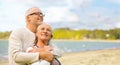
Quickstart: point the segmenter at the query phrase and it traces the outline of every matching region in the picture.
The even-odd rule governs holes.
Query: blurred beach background
[[[59,47],[64,52],[62,56],[58,59],[61,61],[62,65],[120,65],[120,18],[120,0],[0,0],[0,65],[8,65],[8,39],[11,32],[13,30],[18,28],[25,27],[25,11],[29,8],[35,6],[39,7],[43,12],[44,15],[45,13],[44,22],[48,23],[52,26],[53,30],[53,38],[51,42],[52,43]]]
[[[61,57],[58,59],[61,61],[62,65],[119,65],[120,63],[120,41],[99,41],[101,40],[95,41],[97,40],[93,41],[80,41],[64,40],[53,40],[50,42],[54,44],[58,47],[63,51],[63,53]],[[0,43],[0,63],[3,65],[8,65],[8,41],[4,40],[1,40]]]

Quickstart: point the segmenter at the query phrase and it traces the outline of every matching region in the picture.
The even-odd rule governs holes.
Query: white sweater
[[[26,65],[26,63],[29,64],[30,62],[30,64],[39,60],[39,53],[38,52],[34,53],[27,53],[25,52],[28,47],[32,46],[35,39],[35,34],[30,31],[26,28],[22,28],[17,30],[12,31],[12,32],[9,38],[9,46],[8,50],[9,58],[9,65]]]
[[[50,52],[56,56],[54,57],[60,57],[62,53],[62,50],[61,50],[56,46],[52,44],[53,45],[49,45],[53,47],[53,50]],[[45,60],[42,60],[42,59],[38,61],[31,64],[32,65],[50,65],[50,62],[49,62]],[[30,48],[27,48],[26,52],[28,52],[33,49],[33,47],[28,47]],[[36,45],[34,48],[37,48]]]

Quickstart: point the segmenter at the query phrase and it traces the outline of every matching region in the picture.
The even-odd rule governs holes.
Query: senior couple
[[[50,25],[43,22],[43,18],[44,16],[41,10],[37,7],[33,7],[29,9],[28,9],[25,14],[26,23],[26,27],[12,31],[12,32],[9,38],[9,46],[8,50],[9,58],[9,65],[61,65],[61,64],[57,58],[55,58],[61,55],[61,50],[56,47],[55,46],[50,44],[49,41],[51,40],[52,36],[52,29]]]

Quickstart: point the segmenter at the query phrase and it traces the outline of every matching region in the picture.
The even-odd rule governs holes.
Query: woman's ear
[[[51,38],[53,38],[53,34],[51,34]]]

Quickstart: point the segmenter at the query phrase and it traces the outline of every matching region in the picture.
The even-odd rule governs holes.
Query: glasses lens
[[[45,15],[41,13],[40,15],[39,13],[39,15],[44,17]]]

